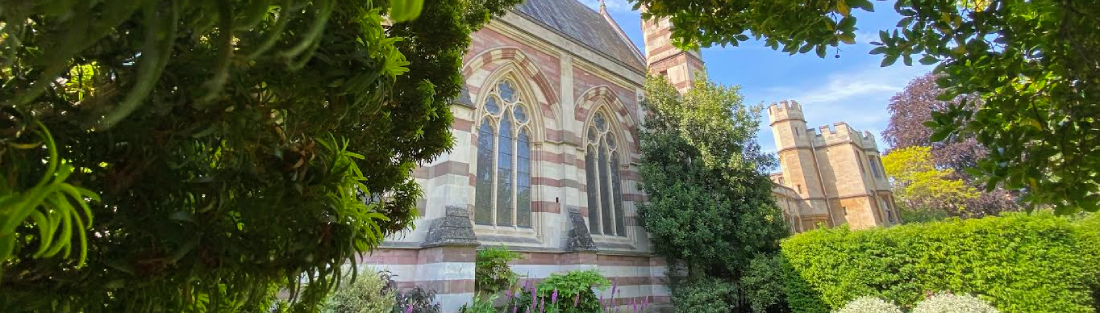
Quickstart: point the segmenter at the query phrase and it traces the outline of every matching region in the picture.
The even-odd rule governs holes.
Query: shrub
[[[525,286],[526,290],[522,290],[514,298],[510,306],[518,306],[521,311],[532,306],[532,312],[543,312],[533,308],[544,307],[543,311],[550,312],[575,313],[582,313],[601,312],[601,299],[596,296],[593,288],[604,290],[610,285],[610,281],[595,270],[586,270],[584,271],[571,271],[564,274],[552,274],[536,286]],[[535,296],[532,300],[531,289],[535,290]]]
[[[500,311],[493,307],[493,304],[498,297],[498,296],[494,294],[486,297],[475,295],[473,299],[470,304],[465,304],[460,308],[459,313],[496,313]]]
[[[392,309],[396,303],[395,292],[385,288],[386,284],[377,273],[366,272],[359,275],[349,283],[345,281],[344,285],[340,286],[324,303],[320,310],[325,313],[366,313],[383,312]]]
[[[985,295],[993,306],[1005,312],[1091,312],[1094,303],[1089,287],[1095,285],[1098,264],[1095,244],[1100,228],[1076,226],[1085,222],[1095,222],[1093,217],[1080,221],[1044,214],[1008,214],[998,217],[925,223],[859,231],[852,231],[844,227],[812,231],[789,238],[782,243],[782,253],[788,272],[786,286],[789,305],[794,312],[825,312],[841,306],[858,295],[874,295],[906,307],[916,304],[927,291],[946,290],[963,293],[979,293]]]
[[[744,302],[748,303],[753,312],[763,312],[781,310],[785,305],[785,289],[781,259],[779,255],[772,254],[770,255],[758,255],[752,259],[740,282]]]
[[[424,288],[420,286],[415,287],[406,291],[398,292],[396,296],[396,304],[393,306],[392,313],[437,313],[441,312],[440,306],[435,300],[435,291]]]
[[[917,304],[911,313],[998,313],[1000,312],[981,299],[967,295],[956,295],[948,293],[939,293]]]
[[[833,313],[902,313],[902,311],[895,305],[878,298],[868,296],[864,296],[855,299],[848,303],[842,308]]]
[[[477,251],[475,270],[475,285],[476,289],[479,293],[492,294],[511,288],[516,282],[517,276],[509,267],[508,262],[519,258],[520,254],[515,252],[509,251],[502,246]]]
[[[678,282],[672,286],[672,303],[680,312],[718,313],[732,312],[737,301],[737,288],[734,283],[724,280],[707,276],[694,276]]]

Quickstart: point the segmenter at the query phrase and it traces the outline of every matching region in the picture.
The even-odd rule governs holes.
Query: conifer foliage
[[[47,311],[117,312],[259,311],[279,286],[291,287],[299,310],[312,310],[350,268],[340,266],[376,246],[384,236],[407,229],[417,214],[413,204],[422,191],[410,176],[414,166],[451,149],[449,103],[461,89],[460,60],[468,45],[470,33],[518,0],[400,0],[76,1],[66,0],[6,1],[0,1],[0,224],[0,307]],[[304,279],[309,287],[295,288]]]

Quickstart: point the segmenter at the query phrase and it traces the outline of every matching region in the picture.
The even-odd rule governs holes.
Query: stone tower
[[[643,28],[646,63],[650,74],[664,76],[682,93],[686,92],[693,84],[698,75],[704,75],[704,65],[699,51],[684,51],[673,46],[671,42],[671,24],[668,18],[656,18],[648,20],[643,20]],[[643,13],[646,7],[642,7]]]
[[[847,223],[854,229],[895,224],[898,220],[889,183],[882,168],[876,141],[871,132],[858,132],[843,122],[834,123],[832,127],[823,125],[816,130],[807,128],[802,106],[792,100],[770,105],[768,111],[770,126],[773,131],[782,174],[774,178],[777,183],[793,190],[800,199],[801,205],[792,215],[798,216],[803,224],[832,226]]]

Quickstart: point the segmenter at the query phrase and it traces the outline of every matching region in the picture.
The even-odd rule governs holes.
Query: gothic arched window
[[[478,134],[474,219],[476,224],[482,225],[531,227],[531,186],[530,182],[531,170],[531,124],[527,108],[517,93],[511,81],[503,79],[490,93],[484,102]]]
[[[587,131],[586,160],[586,182],[588,201],[589,227],[592,234],[627,236],[624,222],[624,211],[622,203],[621,181],[619,171],[619,148],[606,116],[603,112],[598,111]]]

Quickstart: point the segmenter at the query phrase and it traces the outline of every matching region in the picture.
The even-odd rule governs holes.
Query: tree
[[[934,72],[942,75],[936,83],[945,90],[938,99],[947,100],[970,94],[980,95],[982,106],[973,107],[964,102],[936,111],[927,125],[933,129],[930,139],[938,142],[953,137],[967,138],[971,136],[988,149],[989,154],[978,162],[975,173],[981,176],[987,191],[1002,183],[1009,189],[1025,189],[1024,202],[1033,205],[1050,204],[1060,213],[1100,210],[1100,143],[1100,69],[1100,31],[1097,27],[1100,7],[1088,1],[1041,0],[1033,1],[1001,0],[896,0],[893,7],[902,17],[893,32],[881,31],[872,54],[884,54],[883,66],[892,65],[900,59],[909,66],[916,55],[922,64],[939,64]],[[735,44],[753,37],[764,39],[767,46],[793,54],[814,51],[823,58],[828,48],[855,42],[854,33],[856,22],[851,9],[875,10],[870,0],[761,1],[635,0],[636,6],[647,6],[645,17],[671,17],[673,42],[683,47]]]
[[[949,168],[943,169],[937,168],[933,161],[930,147],[914,146],[909,148],[894,149],[883,157],[883,166],[888,176],[894,185],[895,195],[905,208],[911,210],[936,210],[945,211],[952,215],[966,214],[966,200],[978,198],[978,191],[960,179],[951,178],[954,170]]]
[[[929,73],[910,82],[903,91],[891,98],[889,105],[891,116],[887,127],[883,134],[883,139],[895,149],[913,147],[931,147],[931,156],[936,168],[949,168],[953,170],[951,177],[961,179],[971,186],[983,189],[984,182],[968,174],[969,169],[977,166],[979,161],[987,155],[987,149],[977,142],[976,138],[972,135],[937,142],[931,141],[932,129],[923,124],[931,120],[932,111],[945,109],[962,102],[963,96],[949,101],[944,101],[936,99],[942,90],[935,83],[936,75]],[[980,190],[977,197],[965,200],[966,216],[980,216],[1008,211],[1015,211],[1019,210],[1015,195],[999,185],[994,190]],[[977,97],[966,97],[968,106],[975,110],[979,102]]]
[[[761,151],[755,141],[762,107],[744,106],[737,87],[726,87],[701,79],[682,97],[671,84],[661,78],[651,78],[647,81],[645,106],[648,111],[640,137],[642,188],[650,199],[639,207],[640,218],[657,253],[671,260],[684,261],[693,275],[707,275],[736,279],[756,254],[778,251],[778,239],[788,236],[788,229],[771,193],[772,183],[762,171],[776,161]]]
[[[410,228],[420,190],[410,175],[415,166],[451,149],[449,102],[461,91],[461,57],[469,43],[469,34],[517,0],[420,1],[194,1],[5,1],[0,6],[0,45],[3,49],[0,95],[0,251],[0,307],[39,311],[115,312],[120,311],[259,311],[279,285],[297,293],[298,310],[311,310],[335,286],[356,256],[377,246],[384,236]],[[310,283],[299,290],[301,279]]]

